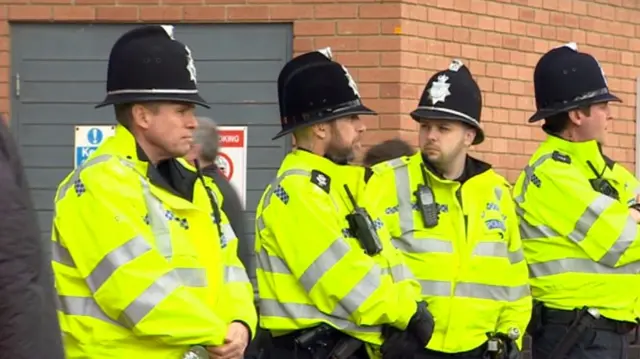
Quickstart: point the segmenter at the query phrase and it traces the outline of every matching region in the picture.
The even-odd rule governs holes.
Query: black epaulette
[[[555,161],[564,163],[569,164],[571,164],[571,159],[569,155],[564,154],[557,151],[554,151],[552,154],[552,159]]]
[[[366,167],[365,169],[364,178],[364,182],[367,183],[369,179],[373,176],[374,172],[373,171],[370,167]]]
[[[329,176],[322,172],[317,170],[312,170],[311,173],[311,182],[316,185],[327,193],[331,192],[330,191],[330,188],[331,180]]]

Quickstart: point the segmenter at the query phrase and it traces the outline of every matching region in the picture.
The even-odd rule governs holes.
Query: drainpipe
[[[640,75],[636,80],[636,99],[635,103],[636,107],[636,116],[635,120],[636,124],[635,131],[635,172],[636,178],[640,178]]]

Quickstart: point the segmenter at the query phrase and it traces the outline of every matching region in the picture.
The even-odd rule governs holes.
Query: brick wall
[[[366,135],[365,146],[385,138],[400,136],[416,144],[416,126],[406,114],[413,109],[426,80],[433,72],[445,68],[453,56],[462,58],[477,78],[484,93],[483,123],[488,139],[475,149],[479,155],[492,163],[511,180],[515,178],[543,135],[536,125],[526,125],[526,119],[533,111],[532,71],[541,53],[568,40],[577,42],[580,49],[593,53],[600,61],[608,77],[610,86],[625,102],[614,106],[615,119],[606,152],[633,171],[634,161],[635,78],[640,71],[640,0],[506,0],[496,1],[474,0],[252,0],[0,0],[0,112],[9,112],[9,22],[31,21],[86,22],[294,22],[294,51],[298,53],[330,45],[338,60],[347,65],[359,83],[360,91],[366,102],[380,113],[379,117],[366,119],[370,132]]]

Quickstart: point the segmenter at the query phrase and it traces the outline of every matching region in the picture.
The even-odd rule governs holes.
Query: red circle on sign
[[[226,178],[229,182],[230,181],[233,175],[234,171],[234,167],[231,158],[223,152],[219,152],[218,156],[216,159],[216,164],[219,169]]]

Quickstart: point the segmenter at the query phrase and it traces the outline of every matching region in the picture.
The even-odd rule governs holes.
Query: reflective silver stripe
[[[208,287],[206,270],[202,268],[175,268],[174,271],[178,276],[182,285],[189,287]]]
[[[80,179],[80,175],[83,170],[89,167],[99,163],[105,162],[112,158],[112,155],[100,155],[89,160],[85,162],[77,168],[74,171],[71,177],[61,187],[57,197],[56,198],[56,202],[60,200],[65,196],[69,189],[73,187],[75,182]]]
[[[343,238],[338,238],[321,254],[315,260],[304,272],[300,277],[299,281],[307,293],[310,293],[325,273],[331,269],[351,250],[351,247],[345,242]],[[377,289],[380,284],[380,279],[381,269],[375,264],[369,271],[351,290],[345,297],[340,300],[332,314],[341,317],[347,317],[357,310],[362,303]]]
[[[140,236],[136,236],[110,252],[106,254],[86,278],[87,283],[92,292],[96,293],[105,282],[122,266],[132,261],[142,255],[151,250],[151,247],[144,238]]]
[[[233,266],[224,266],[224,279],[225,283],[250,283],[250,282],[245,270],[241,267]]]
[[[401,229],[403,235],[399,238],[392,239],[392,242],[395,247],[400,250],[407,253],[453,253],[453,244],[449,241],[432,238],[414,238],[412,233],[408,233],[402,228]],[[402,209],[398,212],[402,217]],[[402,227],[402,223],[399,224]]]
[[[530,295],[529,285],[522,285],[514,287],[464,282],[455,283],[455,290],[453,296],[480,299],[485,299],[499,301],[508,301],[512,302],[521,299]],[[452,283],[447,281],[425,280],[420,280],[423,295],[428,296],[440,296],[447,297],[451,296],[452,288]]]
[[[292,274],[287,264],[280,258],[276,256],[272,256],[267,253],[263,248],[256,255],[257,268],[261,269],[266,272],[274,273],[287,274]]]
[[[171,234],[169,221],[166,216],[165,210],[162,204],[151,192],[149,184],[146,177],[139,174],[143,191],[143,195],[148,213],[149,224],[155,239],[156,245],[160,253],[167,259],[171,259],[173,254],[172,247]],[[133,164],[123,160],[121,162],[129,167],[134,168]]]
[[[380,278],[381,270],[379,266],[374,265],[356,285],[351,289],[349,293],[338,302],[332,313],[332,315],[345,318],[348,318],[377,290],[380,285]]]
[[[588,206],[578,220],[572,232],[568,236],[568,238],[577,243],[584,240],[589,230],[602,213],[613,204],[615,200],[605,195],[601,194],[593,200]]]
[[[640,262],[635,262],[621,267],[613,268],[593,261],[587,258],[583,259],[575,258],[568,258],[536,263],[529,263],[528,265],[531,278],[537,278],[554,275],[571,273],[594,274],[629,274],[634,275],[640,273]]]
[[[407,166],[400,166],[405,163],[401,157],[388,162],[390,166],[394,167],[395,183],[398,205],[399,223],[401,235],[399,238],[394,238],[393,242],[396,247],[411,253],[415,247],[417,251],[421,251],[426,246],[433,243],[428,242],[420,244],[414,239],[414,227],[413,212],[411,200],[411,191],[409,173]]]
[[[315,320],[324,321],[333,325],[339,329],[349,331],[374,333],[378,332],[382,329],[378,326],[373,326],[367,327],[363,326],[359,326],[347,320],[322,313],[313,305],[297,303],[281,303],[275,300],[269,299],[260,299],[260,315],[263,317],[273,317],[300,320]]]
[[[92,297],[84,297],[59,295],[57,298],[57,306],[59,310],[68,315],[82,316],[86,316],[111,323],[115,325],[124,326],[130,328],[134,326],[141,320],[157,305],[181,285],[192,287],[204,287],[207,285],[206,280],[206,274],[204,269],[185,268],[178,268],[174,272],[170,272],[162,276],[128,306],[121,314],[117,322],[108,317]]]
[[[313,288],[325,273],[329,270],[337,263],[350,251],[350,247],[342,238],[338,238],[322,253],[311,263],[300,277],[300,282],[307,292],[311,292]]]
[[[312,175],[309,171],[298,169],[293,169],[282,172],[282,174],[271,182],[268,190],[264,196],[262,208],[263,210],[267,208],[275,191],[283,180],[287,177],[296,175],[309,177]],[[266,228],[263,218],[261,216],[256,219],[257,230],[260,231]]]
[[[94,299],[90,297],[66,296],[59,295],[61,296],[56,296],[56,301],[57,309],[63,313],[69,315],[90,317],[99,320],[111,323],[114,325],[121,326],[123,325],[109,318],[102,310]]]
[[[52,261],[71,267],[75,267],[73,260],[70,253],[67,248],[63,247],[58,241],[52,241],[50,242],[51,248]]]
[[[390,274],[393,279],[394,283],[400,282],[400,281],[408,279],[415,279],[410,269],[407,265],[403,264],[399,264],[394,266],[390,268],[382,268],[382,274]]]
[[[508,301],[512,302],[521,299],[530,295],[530,290],[528,284],[513,287],[472,283],[456,283],[455,297],[463,297],[501,301]]]
[[[623,229],[618,238],[605,254],[597,262],[610,267],[614,267],[622,256],[636,239],[637,233],[637,225],[629,215],[626,221]],[[586,210],[576,224],[576,228],[569,234],[568,238],[576,243],[578,243],[583,240],[595,220],[591,217],[595,214],[601,213],[601,208],[605,206],[608,201],[599,200],[603,195],[596,198],[596,205],[592,208]],[[522,239],[527,240],[558,237],[563,237],[553,229],[543,225],[538,226],[534,226],[527,222],[528,221],[521,216],[519,226]],[[590,225],[587,221],[591,221]],[[593,273],[589,271],[585,273]]]
[[[541,156],[531,165],[527,165],[524,170],[525,174],[525,177],[523,181],[520,195],[515,198],[516,203],[521,203],[524,201],[524,197],[527,191],[529,186],[533,180],[536,168],[542,165],[547,160],[552,158],[552,154],[546,154]]]
[[[521,248],[515,251],[508,251],[507,243],[503,242],[478,242],[474,248],[473,255],[477,256],[496,257],[508,258],[511,264],[515,264],[520,262],[525,259]]]
[[[161,302],[165,299],[181,285],[180,279],[176,273],[172,271],[160,277],[135,299],[123,311],[117,321],[124,324],[128,327],[133,327],[139,323],[145,316]]]

